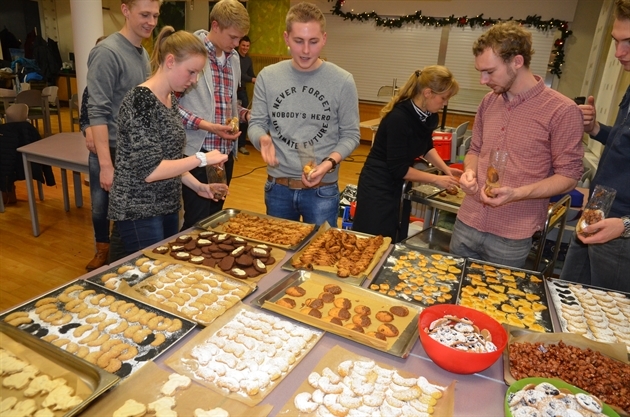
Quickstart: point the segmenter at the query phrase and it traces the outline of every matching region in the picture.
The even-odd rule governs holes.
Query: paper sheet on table
[[[372,359],[355,354],[339,346],[335,346],[323,357],[313,370],[317,372],[321,375],[323,369],[327,367],[337,373],[338,365],[342,362],[347,360],[358,361],[372,361]],[[455,388],[456,380],[446,387],[442,396],[433,407],[434,408],[433,417],[449,417],[453,416],[454,408]],[[298,388],[295,393],[291,398],[281,409],[277,415],[280,416],[305,416],[316,415],[316,412],[309,414],[300,412],[294,405],[294,399],[297,394],[303,392],[307,392],[312,393],[315,389],[309,384],[307,378],[309,376],[305,374],[303,383]],[[398,374],[405,378],[416,378],[420,376],[409,372],[393,368],[390,366],[376,362],[376,365],[388,369],[395,369]]]
[[[130,398],[146,405],[163,396],[160,392],[161,388],[168,379],[170,372],[151,362],[146,364],[141,371],[137,372],[93,403],[83,414],[87,416],[110,416]],[[193,416],[196,408],[207,410],[218,407],[228,411],[231,416],[266,417],[272,411],[273,405],[250,407],[237,401],[232,400],[210,390],[194,382],[186,389],[180,388],[173,395],[177,403],[173,409],[180,416]]]

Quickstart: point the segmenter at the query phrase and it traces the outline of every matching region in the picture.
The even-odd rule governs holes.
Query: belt
[[[279,178],[275,178],[268,175],[267,180],[283,186],[285,186],[291,189],[302,189],[317,188],[322,186],[331,185],[335,182],[326,182],[328,183],[321,182],[316,185],[312,187],[309,187],[302,182],[301,179],[294,179],[285,177]]]

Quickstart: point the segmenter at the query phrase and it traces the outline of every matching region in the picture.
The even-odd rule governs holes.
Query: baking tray
[[[266,272],[258,272],[251,264],[247,267],[242,266],[235,262],[232,267],[244,270],[247,274],[244,278],[236,277],[240,280],[249,283],[253,286],[272,271],[286,255],[286,251],[280,248],[254,242],[250,239],[241,238],[228,233],[223,234],[213,231],[197,231],[176,236],[167,243],[147,248],[142,252],[151,259],[160,259],[166,262],[172,262],[204,268],[230,276],[234,276],[229,269],[224,271],[218,264],[224,258],[211,258],[215,251],[224,257],[241,246],[245,246],[245,254],[254,259],[260,259],[266,265]],[[197,246],[198,240],[203,239],[199,237],[202,232],[216,234],[205,239],[213,243],[205,244],[201,247]],[[257,247],[267,251],[269,256],[257,258],[250,252]],[[189,254],[191,259],[179,259],[174,256],[182,252]],[[193,256],[199,256],[204,261],[200,264],[192,262]],[[221,242],[215,242],[211,239],[216,239],[221,234],[228,238]],[[218,247],[222,244],[228,244],[233,249],[223,249]],[[168,248],[164,254],[155,251],[159,248]],[[179,241],[185,236],[189,241],[185,243]],[[233,242],[234,238],[243,240],[243,243]]]
[[[452,231],[435,226],[432,226],[417,233],[405,239],[402,243],[412,248],[427,249],[444,252],[448,253],[451,239],[452,237]]]
[[[202,229],[225,232],[222,224],[228,221],[233,217],[240,213],[247,214],[261,218],[278,220],[287,222],[287,224],[294,224],[305,225],[305,223],[282,219],[268,215],[236,209],[225,209],[196,223],[195,226]],[[315,225],[309,225],[313,226],[313,230],[300,241],[292,245],[284,245],[275,243],[249,236],[241,235],[230,232],[230,234],[237,235],[255,242],[268,244],[274,246],[293,251],[298,249],[316,233]]]
[[[89,279],[97,285],[103,286],[142,302],[205,326],[257,289],[256,283],[237,279],[211,268],[206,268],[191,264],[184,264],[177,262],[170,263],[152,259],[147,256],[134,259],[123,265],[105,272]],[[150,270],[148,274],[136,271],[139,269]],[[177,293],[186,293],[185,299]]]
[[[550,297],[555,309],[562,332],[583,334],[587,338],[601,342],[610,343],[618,342],[625,344],[630,354],[630,334],[627,330],[630,326],[630,294],[582,284],[578,284],[571,282],[553,278],[547,278],[546,282]]]
[[[78,279],[69,283],[62,287],[42,295],[35,299],[20,305],[0,315],[0,320],[4,320],[9,314],[16,312],[27,312],[32,322],[17,326],[20,330],[31,334],[40,339],[49,335],[57,335],[59,339],[69,339],[71,343],[76,343],[97,329],[101,321],[92,324],[92,328],[79,337],[74,337],[72,331],[81,325],[90,324],[87,320],[102,314],[106,315],[105,320],[112,318],[120,318],[119,314],[111,312],[107,306],[93,306],[89,301],[91,297],[100,294],[112,296],[116,301],[121,300],[132,303],[144,310],[172,320],[178,317],[170,313],[115,292],[87,281]],[[181,318],[182,328],[173,332],[162,332],[166,335],[164,342],[157,346],[150,346],[155,337],[148,336],[138,344],[130,338],[123,338],[124,333],[113,335],[107,332],[117,327],[116,323],[105,328],[100,334],[110,334],[110,338],[121,339],[126,343],[137,349],[138,353],[130,359],[123,362],[121,367],[114,374],[123,379],[140,368],[144,363],[157,357],[196,327],[194,322]],[[64,309],[65,302],[60,301],[55,302],[57,309],[65,315],[71,315],[71,319],[67,324],[54,325],[43,320],[36,312],[36,305],[39,300],[50,297],[59,297],[68,287],[77,285],[87,290],[96,291],[91,295],[86,296],[84,300],[89,308],[98,308],[99,312],[82,318],[78,318],[79,312],[70,312]],[[99,351],[101,346],[89,346],[80,343],[78,347],[87,347],[91,353]]]
[[[75,375],[89,387],[91,394],[80,404],[64,413],[64,417],[69,417],[77,415],[98,397],[120,381],[119,377],[104,371],[98,367],[59,348],[43,341],[33,336],[19,330],[14,327],[3,322],[0,322],[0,333],[6,336],[44,358],[67,370],[69,372]],[[35,400],[42,400],[39,395]]]
[[[119,265],[108,269],[87,279],[88,281],[111,290],[116,290],[122,281],[125,281],[129,286],[133,286],[141,282],[147,278],[157,273],[163,269],[175,263],[173,260],[166,261],[162,259],[157,260],[149,258],[143,255],[140,255]]]
[[[375,293],[364,288],[352,286],[313,272],[299,270],[291,273],[268,290],[251,302],[253,304],[310,325],[398,357],[406,358],[418,338],[418,316],[422,309],[416,305]],[[371,318],[378,311],[383,310],[387,311],[391,306],[400,305],[409,308],[409,316],[402,318],[396,317],[392,323],[399,328],[400,333],[397,337],[382,341],[378,339],[307,315],[298,311],[304,306],[303,302],[311,295],[308,291],[305,296],[296,299],[296,306],[295,310],[282,307],[275,303],[280,299],[287,296],[285,292],[289,287],[305,285],[308,286],[313,285],[321,287],[328,284],[338,285],[342,290],[341,295],[351,300],[354,306],[361,304],[371,306]],[[368,330],[375,330],[380,323],[374,318]],[[355,314],[351,308],[351,315]],[[330,307],[324,307],[324,311]]]
[[[518,381],[511,373],[510,352],[510,346],[514,343],[518,342],[523,343],[541,343],[545,345],[556,344],[562,341],[565,345],[574,346],[583,350],[592,350],[610,358],[628,365],[628,358],[623,344],[610,344],[593,341],[576,334],[558,333],[544,333],[534,332],[505,325],[508,335],[508,343],[502,354],[503,364],[503,378],[506,385],[510,386]],[[630,415],[619,407],[614,407],[615,411],[623,416],[629,417]],[[574,385],[576,384],[571,381],[565,381]],[[599,379],[596,383],[602,382]],[[584,389],[589,390],[585,387],[580,388]]]
[[[386,253],[391,241],[391,237],[384,237],[382,245],[375,253],[374,257],[366,269],[358,275],[351,275],[345,278],[337,276],[337,270],[336,266],[329,266],[313,265],[313,269],[319,274],[333,278],[354,286],[361,286],[380,261],[383,255]],[[296,269],[292,264],[293,260],[299,258],[312,242],[320,235],[331,229],[350,234],[363,238],[372,238],[376,236],[360,232],[332,227],[325,222],[317,231],[317,233],[312,237],[311,241],[297,252],[282,265],[282,269],[289,271],[295,271]]]
[[[465,259],[448,253],[416,248],[401,243],[396,244],[385,260],[369,287],[372,290],[388,296],[404,300],[425,307],[435,304],[454,304],[457,300],[457,296],[462,278],[465,263]]]
[[[426,198],[429,200],[433,200],[453,205],[457,207],[460,207],[466,194],[464,192],[461,188],[458,187],[458,192],[456,195],[452,195],[445,192],[445,189],[440,189],[438,192]]]
[[[484,312],[500,322],[518,327],[544,332],[553,332],[554,328],[549,309],[542,273],[518,268],[510,267],[468,258],[459,291],[457,304],[471,307]]]

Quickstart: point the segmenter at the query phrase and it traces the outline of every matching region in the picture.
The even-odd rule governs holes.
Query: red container
[[[433,144],[440,157],[444,160],[451,160],[452,132],[444,132],[434,131],[432,136],[433,140]]]
[[[440,304],[426,308],[421,312],[418,325],[421,343],[428,356],[440,367],[450,372],[461,374],[472,374],[486,369],[498,360],[507,344],[508,338],[506,331],[499,322],[484,313],[467,307],[449,304]],[[463,351],[444,345],[430,337],[425,330],[434,321],[446,315],[452,315],[460,318],[467,317],[481,330],[486,329],[491,333],[493,343],[497,346],[496,352],[482,353],[474,353]]]

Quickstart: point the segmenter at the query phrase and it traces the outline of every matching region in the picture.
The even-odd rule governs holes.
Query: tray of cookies
[[[315,233],[315,225],[282,219],[275,217],[243,210],[233,209],[225,209],[199,222],[195,226],[201,229],[212,230],[222,233],[226,233],[246,238],[254,242],[267,244],[289,250],[296,250]]]
[[[2,368],[0,372],[0,396],[3,400],[0,406],[0,415],[32,415],[35,411],[38,415],[71,416],[77,415],[94,400],[118,382],[120,378],[105,371],[73,355],[17,329],[6,323],[0,321],[0,354],[2,358]]]
[[[354,286],[314,272],[299,270],[291,273],[253,301],[253,304],[310,325],[393,355],[405,358],[418,338],[418,318],[421,308],[416,305],[375,293],[364,288]]]
[[[155,260],[148,257],[141,257],[130,261],[126,264],[90,278],[90,281],[140,301],[168,311],[174,314],[196,322],[202,325],[208,325],[217,317],[236,304],[257,288],[247,282],[204,268],[190,264],[168,263],[161,260]],[[144,273],[138,272],[139,267],[151,271]],[[122,275],[117,273],[123,271]]]
[[[508,344],[503,353],[503,375],[505,383],[510,386],[525,377],[558,378],[593,394],[611,406],[622,416],[630,416],[630,396],[627,391],[630,384],[630,365],[624,343],[611,344],[594,341],[577,334],[563,333],[540,333],[509,327],[508,332]]]
[[[154,359],[183,337],[195,327],[195,323],[148,305],[85,280],[76,280],[0,315],[1,320],[56,346],[122,378],[140,369],[146,362]]]
[[[395,245],[393,249],[389,254],[370,285],[369,289],[391,297],[398,298],[426,307],[435,304],[455,303],[466,259],[449,254],[427,249],[414,248],[407,245],[403,242]]]
[[[361,411],[355,415],[410,416],[452,416],[454,411],[455,381],[446,386],[434,384],[421,375],[413,374],[407,370],[396,369],[362,356],[338,346],[334,346],[319,362],[297,389],[292,397],[280,410],[278,415],[285,416],[329,415],[336,416],[352,416],[354,411]]]
[[[541,273],[518,268],[505,266],[468,258],[466,264],[458,296],[457,304],[473,308],[486,313],[501,323],[540,332],[554,332],[553,324],[549,310],[544,281]]]
[[[224,396],[251,406],[257,405],[292,371],[317,343],[323,335],[321,331],[243,304],[222,316],[210,326],[206,327],[166,360],[165,365]]]
[[[324,223],[310,241],[296,253],[281,267],[286,270],[293,271],[300,269],[316,271],[320,274],[341,279],[347,284],[360,286],[380,261],[384,254],[388,249],[391,242],[391,237],[376,236],[354,231],[330,227],[329,223]]]
[[[174,259],[178,261],[221,271],[236,278],[246,280],[250,282],[256,282],[270,272],[285,255],[286,251],[266,244],[253,242],[239,236],[211,231],[197,231],[187,234],[182,234],[166,244],[159,245],[144,252],[147,256],[160,258],[168,261]]]
[[[428,197],[429,200],[433,200],[438,201],[460,207],[466,194],[464,192],[461,188],[455,187],[451,189],[441,189],[434,194]]]
[[[607,343],[625,343],[630,354],[630,294],[566,281],[548,277],[546,281],[550,296],[555,309],[562,331],[579,334],[596,341]]]

